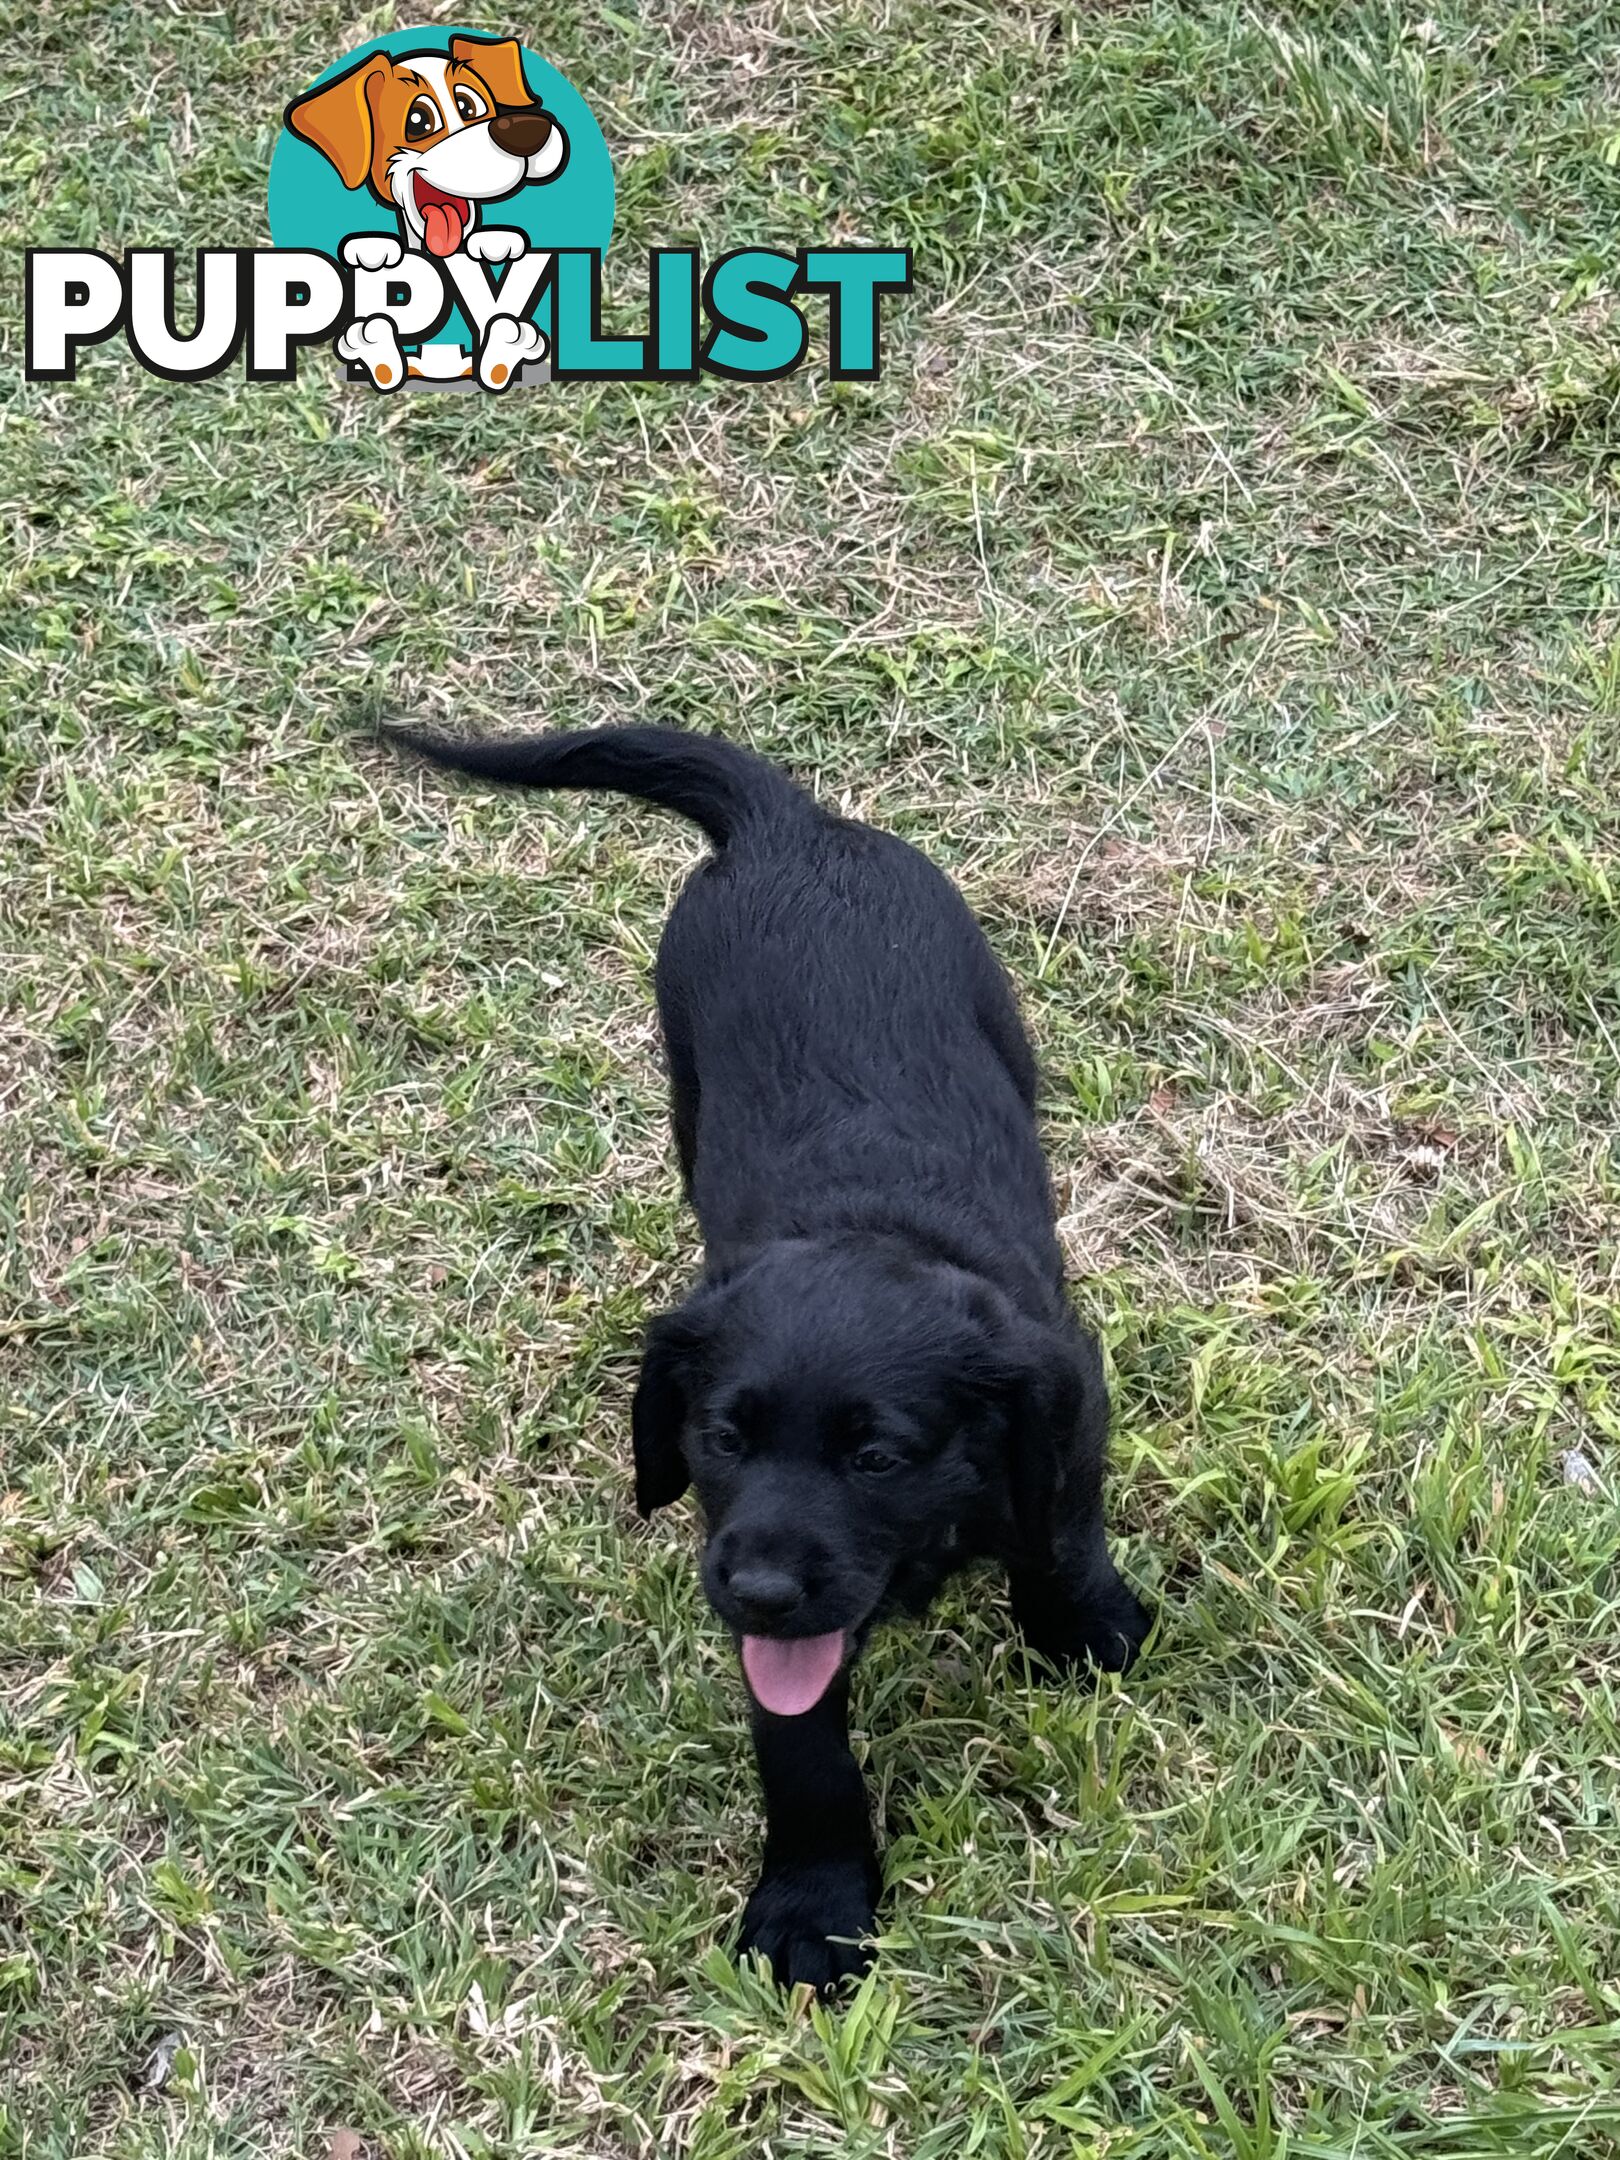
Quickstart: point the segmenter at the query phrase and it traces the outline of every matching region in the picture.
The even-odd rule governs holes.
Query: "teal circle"
[[[527,87],[560,122],[570,145],[567,162],[556,180],[525,186],[485,208],[484,222],[521,230],[535,249],[584,248],[606,251],[613,225],[615,193],[611,161],[604,137],[585,100],[559,71],[526,47],[520,48]],[[282,125],[273,153],[268,184],[269,225],[275,247],[313,249],[337,259],[343,239],[359,233],[401,234],[399,217],[364,186],[350,190],[325,155]],[[447,55],[454,37],[490,43],[491,33],[461,26],[435,25],[396,31],[365,41],[314,78],[306,89],[317,88],[374,53]],[[454,312],[434,341],[470,343],[470,331],[459,312]]]

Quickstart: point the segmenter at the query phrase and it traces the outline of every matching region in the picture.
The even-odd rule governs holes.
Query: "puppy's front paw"
[[[1054,1596],[1047,1586],[1013,1585],[1014,1614],[1028,1647],[1060,1675],[1086,1668],[1128,1673],[1152,1626],[1152,1614],[1117,1575],[1109,1584],[1082,1599]]]
[[[820,1994],[830,1994],[845,1976],[862,1974],[872,1962],[865,1940],[875,1929],[876,1863],[858,1860],[799,1863],[766,1870],[748,1901],[739,1942],[739,1955],[756,1953],[766,1958],[779,1985],[809,1984]]]

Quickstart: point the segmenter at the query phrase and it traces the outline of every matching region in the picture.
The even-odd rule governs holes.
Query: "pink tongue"
[[[434,201],[424,206],[425,238],[429,252],[438,257],[447,257],[459,247],[464,229],[464,222],[458,209],[449,203]]]
[[[808,1711],[820,1700],[842,1666],[846,1640],[842,1630],[812,1638],[783,1639],[746,1635],[742,1638],[741,1654],[745,1675],[755,1697],[766,1710],[782,1716],[796,1716]]]

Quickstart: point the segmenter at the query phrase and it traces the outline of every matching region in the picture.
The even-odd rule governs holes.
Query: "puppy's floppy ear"
[[[1096,1347],[1075,1328],[1038,1324],[1008,1311],[990,1333],[977,1362],[977,1384],[996,1401],[1006,1421],[1009,1496],[1019,1540],[1033,1559],[1049,1556],[1066,1484],[1090,1466],[1100,1475],[1106,1435],[1107,1397]]]
[[[289,105],[284,116],[287,128],[321,152],[336,169],[347,188],[356,189],[368,179],[374,148],[374,123],[370,99],[371,87],[390,73],[393,65],[387,54],[377,53],[365,57],[349,70]]]
[[[492,40],[463,36],[452,37],[450,49],[452,59],[462,62],[476,71],[487,85],[499,107],[504,110],[529,106],[537,102],[524,77],[521,48],[515,40]]]
[[[673,1503],[685,1493],[691,1478],[680,1440],[701,1377],[700,1362],[707,1338],[701,1301],[695,1298],[682,1308],[653,1320],[648,1330],[632,1412],[636,1507],[644,1519],[659,1507]]]

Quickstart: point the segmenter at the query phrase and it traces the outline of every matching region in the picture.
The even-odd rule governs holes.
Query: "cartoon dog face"
[[[456,252],[477,219],[477,205],[509,195],[521,186],[555,179],[566,164],[569,144],[561,126],[526,86],[518,43],[456,36],[448,53],[421,53],[397,58],[379,50],[287,107],[286,125],[325,156],[351,190],[365,184],[376,198],[399,212],[406,246],[443,258]]]

